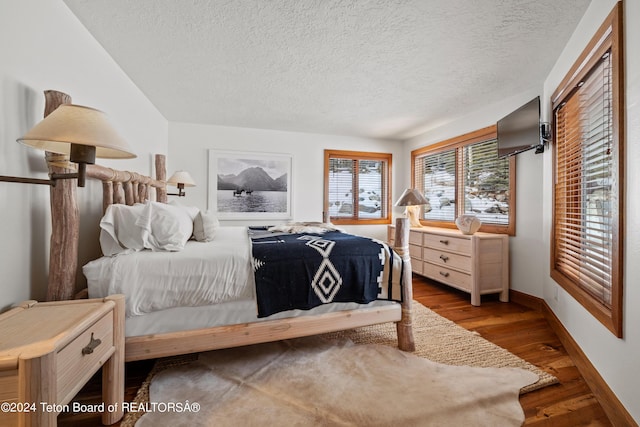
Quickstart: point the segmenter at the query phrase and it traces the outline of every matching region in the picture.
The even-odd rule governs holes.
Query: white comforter
[[[126,294],[126,315],[130,317],[174,307],[202,306],[235,300],[255,299],[255,289],[253,272],[250,257],[250,242],[245,227],[219,227],[214,240],[210,242],[189,241],[181,252],[158,252],[144,251],[123,255],[100,258],[85,265],[82,270],[87,279],[90,298],[104,297],[111,294]],[[194,271],[199,271],[198,275],[188,274]]]

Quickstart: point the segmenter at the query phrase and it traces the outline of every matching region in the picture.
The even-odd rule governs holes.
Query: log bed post
[[[166,182],[166,156],[161,154],[155,154],[155,163],[156,181]],[[156,200],[161,203],[167,203],[167,192],[166,187],[158,188],[156,190]]]
[[[52,232],[50,241],[49,272],[47,294],[47,301],[72,299],[75,291],[76,279],[76,272],[78,261],[79,227],[79,209],[76,198],[76,180],[58,180],[56,185],[50,187],[50,197]],[[59,173],[71,173],[76,172],[68,162],[68,155],[46,152],[45,157],[49,167],[50,174]],[[45,108],[44,117],[46,117],[62,104],[71,104],[71,97],[65,93],[49,90],[45,92]]]
[[[410,228],[408,218],[396,218],[395,241],[394,249],[400,255],[403,260],[402,281],[402,315],[401,319],[397,324],[398,346],[401,350],[409,352],[415,351],[415,345],[412,327],[412,302],[413,298],[412,285],[412,274],[409,251],[409,234]]]

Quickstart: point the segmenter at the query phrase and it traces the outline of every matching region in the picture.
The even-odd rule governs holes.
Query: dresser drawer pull
[[[447,240],[439,240],[439,242],[445,245],[448,245],[449,243],[449,241]]]
[[[444,255],[441,255],[438,257],[446,263],[448,260],[450,258]]]
[[[445,277],[448,277],[449,275],[449,273],[448,272],[444,272],[440,271],[439,274]]]
[[[82,349],[82,354],[85,355],[92,354],[95,349],[101,344],[101,340],[99,339],[94,339],[94,335],[92,332],[90,342],[87,346]]]

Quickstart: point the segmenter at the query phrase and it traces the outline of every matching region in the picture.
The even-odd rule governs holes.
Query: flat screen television
[[[502,158],[520,153],[535,148],[539,150],[542,146],[540,115],[540,97],[536,97],[516,110],[501,119],[497,123],[497,135],[498,157]]]

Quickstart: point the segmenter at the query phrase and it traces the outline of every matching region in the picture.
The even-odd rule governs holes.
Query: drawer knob
[[[94,334],[92,333],[91,335],[90,342],[87,346],[82,349],[82,354],[85,355],[91,354],[101,343],[101,339],[94,339]]]
[[[449,243],[449,241],[447,240],[439,240],[439,242],[445,245],[448,245]]]
[[[444,277],[448,277],[449,275],[449,273],[447,272],[443,272],[441,271],[438,273]]]
[[[444,255],[441,255],[438,257],[446,263],[448,260],[450,258]]]

